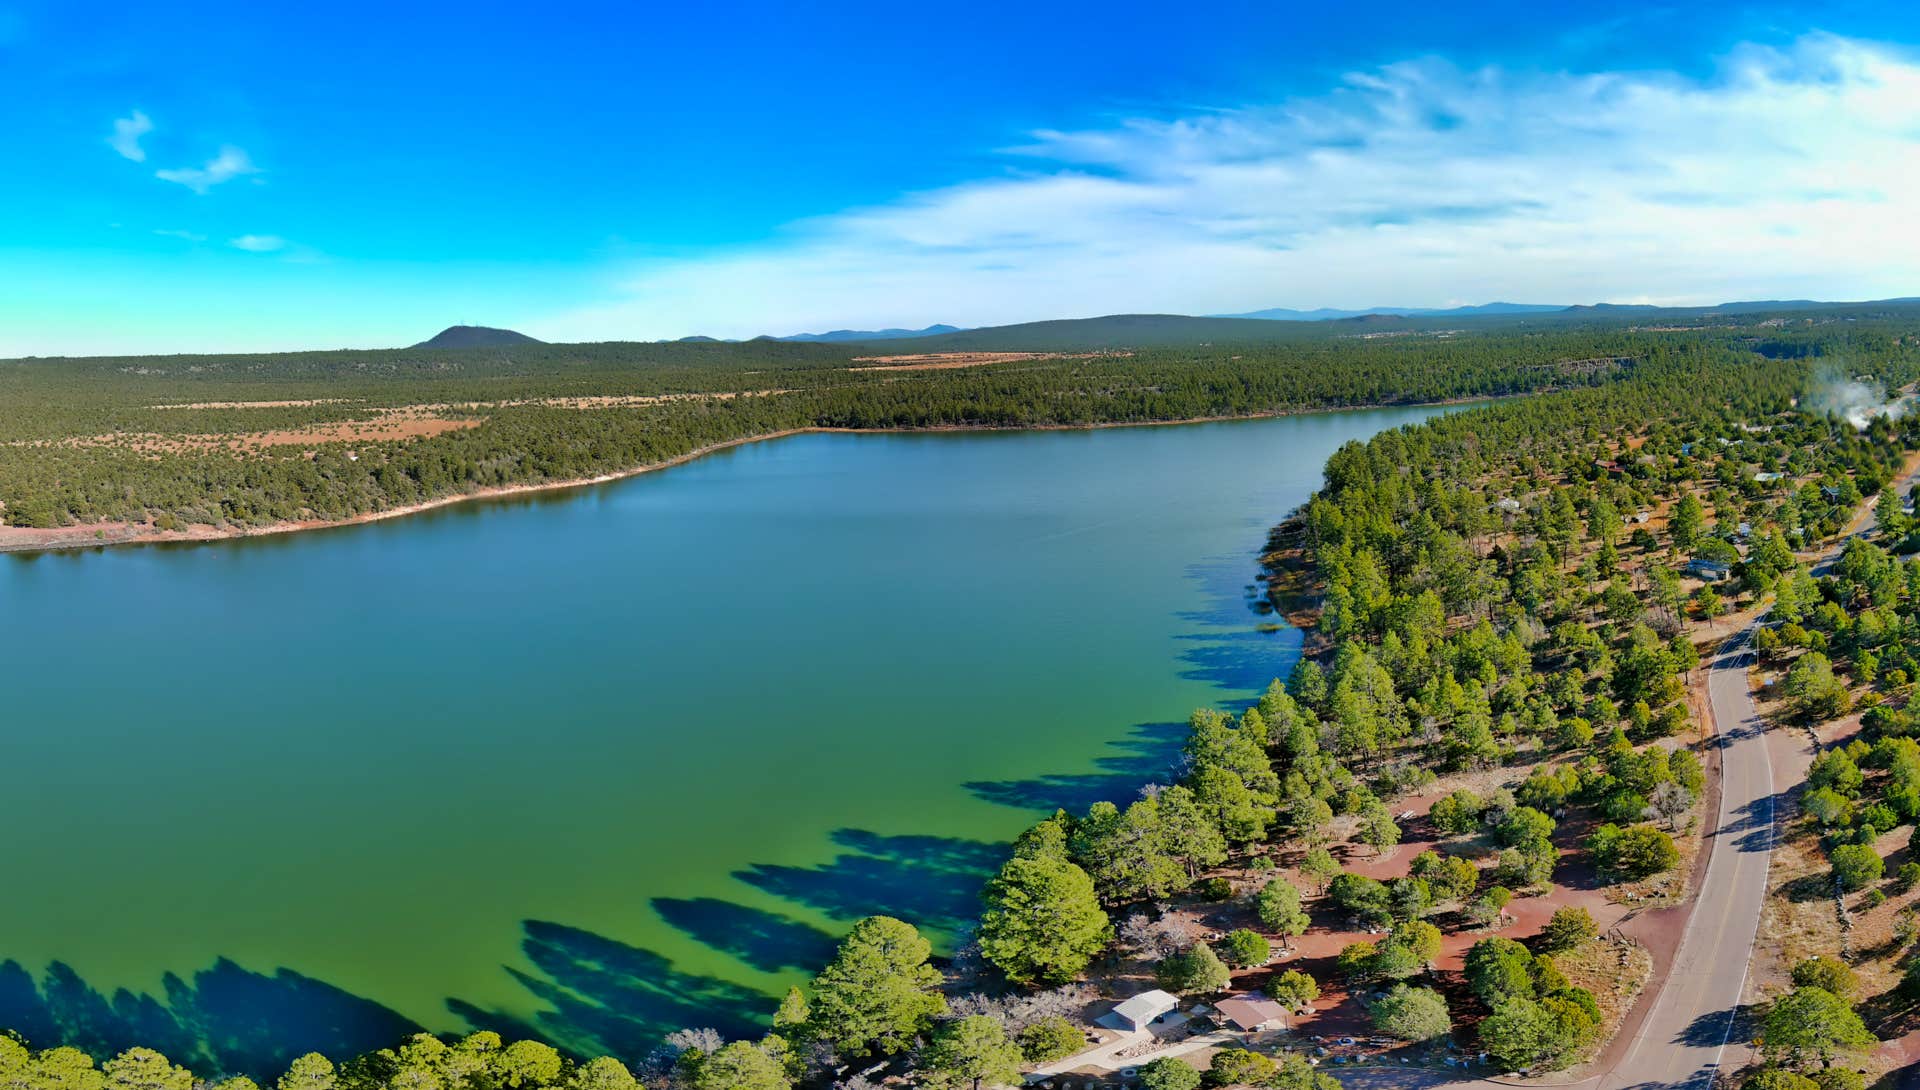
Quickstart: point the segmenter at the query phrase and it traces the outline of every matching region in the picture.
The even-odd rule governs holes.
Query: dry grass
[[[1651,978],[1653,962],[1650,952],[1638,943],[1601,937],[1594,939],[1574,950],[1555,955],[1553,960],[1572,985],[1587,989],[1594,995],[1602,1015],[1601,1043],[1611,1039]]]

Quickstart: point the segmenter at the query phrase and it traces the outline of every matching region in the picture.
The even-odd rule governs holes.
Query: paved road
[[[1724,643],[1710,663],[1709,689],[1722,757],[1721,803],[1710,832],[1713,848],[1695,907],[1665,983],[1618,1064],[1609,1072],[1578,1082],[1557,1085],[1584,1090],[1652,1090],[1661,1086],[1705,1090],[1730,1050],[1743,1050],[1749,1033],[1743,1022],[1741,999],[1765,898],[1773,829],[1774,786],[1762,721],[1752,701],[1747,678],[1752,626]],[[1509,1090],[1514,1084],[1483,1079],[1453,1081],[1429,1069],[1366,1069],[1338,1072],[1343,1083],[1357,1090],[1418,1090],[1441,1085]]]
[[[1654,1090],[1665,1087],[1705,1090],[1732,1050],[1743,1054],[1751,1029],[1744,1024],[1741,1002],[1766,892],[1776,796],[1762,721],[1753,703],[1747,676],[1756,621],[1722,645],[1710,664],[1709,693],[1723,759],[1721,803],[1712,832],[1714,849],[1670,975],[1619,1063],[1610,1072],[1576,1083],[1558,1084],[1570,1090]],[[1338,1071],[1344,1084],[1357,1090],[1418,1090],[1441,1085],[1510,1090],[1513,1084],[1482,1079],[1455,1081],[1427,1069]],[[1829,573],[1848,537],[1874,535],[1878,521],[1870,504],[1812,569],[1819,574]],[[1912,462],[1894,486],[1904,495],[1920,478],[1920,462]]]
[[[1665,986],[1618,1067],[1595,1082],[1603,1090],[1659,1086],[1706,1086],[1717,1072],[1729,1041],[1748,1039],[1740,1016],[1742,995],[1767,889],[1768,864],[1773,840],[1775,792],[1763,721],[1752,701],[1747,675],[1752,626],[1721,646],[1710,667],[1709,690],[1722,758],[1721,801],[1711,835],[1714,846],[1695,906]]]

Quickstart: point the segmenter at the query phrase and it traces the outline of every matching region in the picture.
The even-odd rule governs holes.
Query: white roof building
[[[1156,989],[1136,994],[1117,1005],[1102,1021],[1128,1031],[1146,1030],[1153,1022],[1179,1008],[1180,999],[1165,991]]]

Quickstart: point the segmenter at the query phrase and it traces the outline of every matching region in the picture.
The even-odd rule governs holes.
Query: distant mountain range
[[[847,330],[757,337],[753,341],[841,344],[914,340],[914,351],[1042,350],[1162,346],[1214,342],[1277,343],[1335,335],[1365,335],[1540,323],[1557,325],[1612,320],[1694,321],[1724,316],[1822,311],[1833,317],[1877,313],[1887,307],[1920,304],[1920,296],[1861,302],[1790,300],[1744,301],[1689,307],[1602,303],[1570,306],[1500,302],[1450,308],[1375,307],[1362,310],[1273,308],[1233,315],[1124,314],[973,328],[936,324],[920,329]],[[508,329],[461,325],[450,327],[415,348],[483,348],[545,343]],[[705,336],[681,337],[684,343],[738,343]]]
[[[772,338],[776,340],[800,342],[852,342],[886,340],[937,335],[960,332],[963,328],[944,324],[935,324],[916,330],[893,328],[870,331],[846,330],[835,330],[823,333],[804,333]]]
[[[427,340],[410,347],[417,348],[434,348],[455,349],[508,346],[545,343],[512,330],[480,326],[455,325],[449,327]]]
[[[1273,308],[1243,313],[1216,315],[1212,317],[1289,321],[1323,321],[1377,315],[1434,317],[1439,316],[1469,316],[1546,313],[1570,309],[1563,305],[1531,304],[1493,302],[1487,304],[1446,308],[1424,308],[1381,306],[1355,310],[1324,308],[1304,311],[1286,308]]]

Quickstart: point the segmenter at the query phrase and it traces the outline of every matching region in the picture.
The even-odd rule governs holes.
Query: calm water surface
[[[1248,594],[1266,527],[1304,499],[1338,445],[1432,413],[1410,408],[1162,428],[950,435],[807,435],[739,448],[668,471],[544,499],[468,505],[370,526],[243,542],[0,558],[0,816],[15,884],[0,900],[0,1019],[40,1041],[210,1040],[208,1055],[234,1067],[276,1064],[281,1047],[366,1048],[406,1026],[531,1028],[579,1050],[642,1051],[660,1031],[690,1024],[742,1028],[856,917],[885,910],[939,930],[971,917],[982,872],[1038,810],[1125,795],[1160,773],[1192,707],[1242,702],[1291,665],[1298,633],[1259,633]]]

